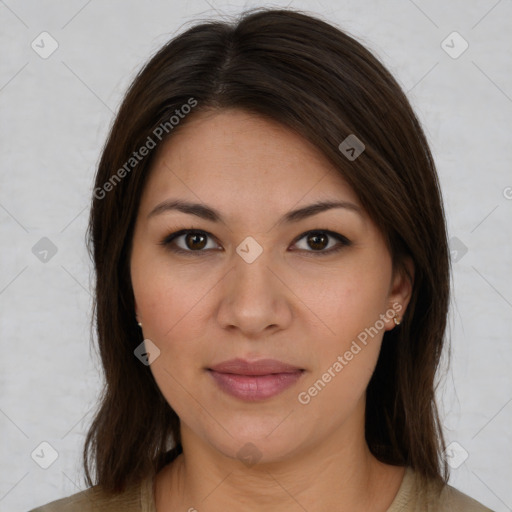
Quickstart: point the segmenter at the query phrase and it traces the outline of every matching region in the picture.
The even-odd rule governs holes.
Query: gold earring
[[[396,326],[400,325],[401,322],[400,321],[396,315],[395,313],[395,317],[394,315],[393,319]]]

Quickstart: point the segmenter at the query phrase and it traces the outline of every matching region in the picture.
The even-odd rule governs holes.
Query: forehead
[[[224,209],[233,204],[249,209],[275,208],[280,211],[285,207],[320,199],[342,199],[360,205],[357,197],[338,171],[316,147],[298,134],[277,122],[240,110],[222,110],[196,113],[160,148],[143,195],[141,207],[147,210],[155,203],[173,195],[216,204]]]

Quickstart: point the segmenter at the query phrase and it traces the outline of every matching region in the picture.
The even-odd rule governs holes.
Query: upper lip
[[[248,361],[240,358],[236,358],[222,362],[207,369],[222,373],[228,373],[242,375],[255,375],[253,376],[284,373],[295,373],[302,370],[301,368],[273,359],[263,359],[252,361]]]

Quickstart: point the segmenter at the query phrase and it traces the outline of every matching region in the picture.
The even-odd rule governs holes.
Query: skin
[[[163,395],[180,418],[183,454],[157,474],[154,491],[157,511],[174,510],[222,511],[242,509],[246,511],[307,511],[359,510],[386,511],[398,491],[405,469],[380,463],[370,452],[364,438],[365,391],[376,364],[384,332],[396,327],[391,317],[385,317],[384,326],[308,404],[299,403],[297,396],[312,386],[351,345],[358,335],[398,303],[404,315],[413,286],[403,273],[392,274],[391,256],[379,231],[363,209],[354,192],[313,144],[279,124],[236,109],[195,114],[160,149],[142,196],[135,227],[130,264],[137,319],[143,324],[143,336],[158,346],[160,353],[150,367]],[[296,384],[274,397],[258,402],[247,402],[220,391],[205,368],[237,356],[245,359],[274,358],[306,370]],[[206,204],[220,211],[226,223],[217,223],[182,212],[168,211],[147,217],[155,206],[172,197]],[[361,215],[344,208],[334,208],[295,223],[278,225],[277,220],[288,211],[325,199],[349,201],[361,208]],[[332,254],[321,254],[338,242],[329,237],[319,251],[304,232],[323,229],[343,235],[353,243]],[[168,235],[182,229],[197,229],[209,234],[203,245],[182,235],[174,244],[190,252],[179,255],[158,243]],[[264,249],[254,262],[248,264],[235,249],[249,235]],[[258,462],[247,466],[236,454],[247,443],[253,443]]]

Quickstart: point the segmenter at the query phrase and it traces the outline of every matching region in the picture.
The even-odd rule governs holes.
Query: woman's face
[[[392,276],[391,257],[379,231],[364,211],[355,194],[318,150],[298,135],[275,123],[235,109],[195,115],[161,148],[142,196],[135,228],[131,260],[131,274],[137,313],[152,361],[150,368],[162,393],[181,419],[182,434],[213,453],[263,462],[283,460],[328,440],[343,444],[352,436],[363,437],[365,392],[377,360],[384,331],[394,328],[393,315],[403,316],[411,291],[410,281],[399,275]],[[286,218],[289,213],[321,201],[345,203],[344,207],[314,210]],[[202,209],[189,208],[189,213],[172,208],[171,201],[198,203]],[[243,359],[241,364],[228,364],[212,372],[214,366],[234,359]],[[181,230],[198,230],[194,233],[169,236]],[[263,359],[277,361],[272,365],[254,363]],[[219,219],[206,210],[216,210]]]

